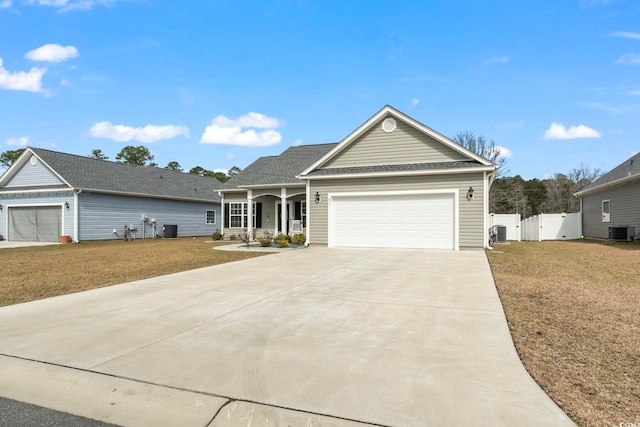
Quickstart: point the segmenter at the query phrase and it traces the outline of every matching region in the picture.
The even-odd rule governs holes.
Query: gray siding
[[[73,225],[74,199],[71,191],[61,191],[59,192],[39,192],[12,194],[8,193],[0,194],[0,203],[4,207],[0,215],[0,234],[6,238],[11,239],[7,234],[8,222],[8,210],[10,207],[29,206],[59,206],[62,210],[63,235],[68,235],[74,238],[73,233]],[[64,202],[69,203],[70,207],[68,210],[63,208]]]
[[[381,128],[382,119],[357,140],[351,143],[346,149],[331,160],[324,168],[329,168],[382,165],[442,162],[468,160],[464,155],[448,147],[400,120],[396,120],[397,124],[396,130],[390,133],[384,132]]]
[[[640,181],[635,181],[627,184],[603,190],[583,197],[582,209],[583,233],[584,237],[601,238],[608,239],[608,227],[613,226],[621,226],[628,225],[635,226],[636,232],[640,232]],[[610,200],[610,223],[602,222],[602,200]]]
[[[125,225],[134,224],[138,229],[136,238],[143,238],[143,231],[142,214],[147,215],[149,219],[155,218],[159,232],[162,233],[162,226],[166,224],[178,225],[178,237],[191,236],[205,236],[210,235],[217,229],[221,229],[220,205],[216,203],[202,203],[122,196],[83,192],[79,196],[80,213],[79,222],[79,240],[100,240],[119,239],[123,238],[123,230]],[[216,210],[216,224],[206,224],[206,210]],[[147,237],[152,237],[152,229],[148,222],[144,229]]]
[[[28,160],[14,175],[6,184],[5,188],[33,187],[65,185],[63,181],[56,175],[45,165],[39,161],[33,166]]]
[[[311,194],[320,193],[322,202],[316,203],[312,200],[309,208],[311,216],[310,244],[328,244],[328,193],[343,192],[378,191],[428,190],[459,189],[459,247],[484,247],[484,221],[485,217],[484,202],[484,177],[483,173],[466,174],[427,176],[364,178],[356,179],[324,180],[311,180]],[[474,198],[469,201],[466,197],[467,191],[471,185],[474,189]]]

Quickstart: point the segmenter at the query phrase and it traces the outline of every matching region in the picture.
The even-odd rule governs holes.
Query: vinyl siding
[[[608,227],[613,226],[621,226],[630,225],[636,227],[636,233],[640,232],[640,181],[636,181],[583,196],[582,209],[583,233],[584,237],[599,238],[608,239]],[[602,201],[610,199],[610,223],[602,222]]]
[[[464,155],[448,147],[441,142],[437,141],[409,125],[397,119],[397,129],[390,133],[384,132],[381,127],[382,119],[357,140],[353,142],[346,148],[327,163],[323,168],[330,168],[400,164],[423,163],[442,162],[468,160]]]
[[[72,192],[68,191],[52,192],[40,192],[13,194],[0,194],[0,202],[3,206],[3,210],[0,214],[0,234],[6,238],[11,239],[7,234],[8,224],[8,210],[12,207],[41,206],[59,206],[62,210],[62,234],[71,236],[73,239],[73,224],[74,200]],[[63,208],[64,202],[69,203],[70,207],[68,210]]]
[[[99,240],[122,239],[124,226],[132,224],[138,228],[136,238],[143,238],[143,229],[142,214],[147,215],[149,220],[155,217],[158,231],[162,233],[163,224],[178,225],[178,237],[205,236],[210,235],[217,229],[221,229],[220,205],[216,203],[203,203],[132,197],[83,192],[79,196],[80,213],[79,226],[79,240]],[[216,210],[216,224],[206,224],[206,210]],[[150,223],[146,223],[144,231],[147,237],[152,237],[152,229]]]
[[[328,244],[328,193],[345,192],[378,191],[430,190],[451,189],[459,189],[459,247],[484,247],[484,193],[483,189],[484,177],[482,173],[465,174],[430,176],[391,177],[327,180],[311,180],[311,194],[320,193],[321,197],[321,203],[312,202],[308,208],[311,214],[310,243],[315,244]],[[466,197],[467,191],[471,185],[474,189],[474,198],[469,201]]]
[[[61,185],[65,185],[63,181],[56,175],[45,165],[39,161],[33,166],[28,160],[14,175],[6,184],[4,188],[36,187],[52,186]]]

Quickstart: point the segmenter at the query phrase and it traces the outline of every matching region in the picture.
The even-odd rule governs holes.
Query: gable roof
[[[129,165],[125,164],[37,148],[27,147],[22,155],[5,173],[0,179],[0,188],[34,155],[62,179],[70,188],[86,191],[145,197],[214,202],[219,202],[220,198],[214,190],[222,184],[214,178],[206,177],[154,167]]]
[[[220,187],[220,190],[225,190],[254,187],[282,185],[299,185],[303,184],[301,180],[297,178],[298,174],[335,146],[335,142],[334,143],[322,144],[291,146],[278,156],[273,156],[261,157],[247,167]]]
[[[626,182],[640,179],[640,154],[639,152],[607,173],[603,175],[579,192],[576,193],[577,196],[581,196],[601,190],[610,187],[626,183]]]
[[[315,170],[320,169],[333,158],[346,149],[361,136],[379,122],[384,117],[390,116],[402,121],[464,156],[475,163],[477,167],[485,167],[491,170],[496,170],[497,166],[493,163],[485,158],[477,154],[435,131],[389,105],[386,105],[359,127],[350,134],[323,156],[300,173],[299,177],[303,178],[321,175],[329,175],[328,171],[321,174],[312,174]],[[335,175],[337,175],[338,170],[334,168]]]

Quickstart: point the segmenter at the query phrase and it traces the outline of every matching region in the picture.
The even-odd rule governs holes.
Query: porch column
[[[221,210],[220,227],[220,231],[224,236],[225,230],[224,226],[225,224],[225,213],[226,215],[225,208],[224,193],[218,192],[218,193],[221,197],[221,206],[220,204]]]
[[[252,237],[253,229],[253,217],[252,196],[252,190],[250,189],[248,190],[247,191],[247,232],[250,238]]]
[[[280,221],[281,219],[280,229],[283,234],[287,234],[287,195],[286,188],[281,188],[281,206]]]

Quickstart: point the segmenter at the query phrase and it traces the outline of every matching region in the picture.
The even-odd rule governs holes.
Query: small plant
[[[265,238],[263,238],[260,242],[261,246],[264,247],[270,247],[272,244],[272,240]]]
[[[239,240],[238,236],[234,234],[231,234],[229,237],[229,238],[231,241],[235,241]]]
[[[302,245],[304,244],[306,240],[306,236],[302,233],[297,233],[292,236],[291,237],[291,243],[294,245]]]
[[[285,248],[289,246],[289,241],[285,239],[286,240],[276,240],[277,245],[281,248]]]
[[[248,247],[249,245],[249,244],[253,239],[253,233],[246,230],[240,235],[240,237],[241,241],[247,245]]]
[[[217,241],[222,240],[223,240],[224,236],[224,234],[219,231],[221,230],[217,229],[216,229],[214,233],[212,235],[212,239]]]
[[[285,234],[281,233],[277,235],[274,240],[277,242],[282,240],[286,240],[288,242],[292,241],[291,240],[290,236],[289,236]]]

